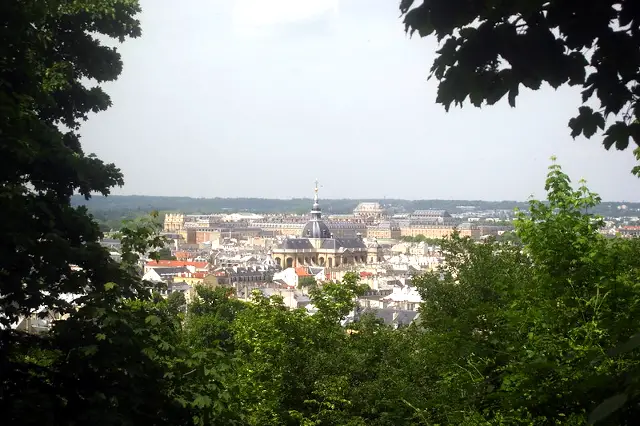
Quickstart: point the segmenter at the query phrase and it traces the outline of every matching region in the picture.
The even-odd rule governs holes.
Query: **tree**
[[[233,341],[231,329],[231,325],[235,320],[238,314],[246,308],[246,304],[234,298],[232,289],[223,287],[213,289],[204,285],[196,286],[197,296],[188,307],[185,324],[185,339],[191,347],[200,350],[219,347],[229,351],[233,350]]]
[[[118,265],[100,245],[101,231],[85,207],[72,207],[70,198],[77,193],[88,199],[94,193],[108,195],[111,188],[124,183],[119,169],[83,152],[78,129],[91,112],[103,111],[110,106],[110,99],[98,84],[115,80],[123,69],[118,51],[100,41],[109,38],[120,41],[141,35],[136,15],[141,11],[137,0],[64,0],[60,1],[10,0],[3,3],[0,25],[0,205],[4,216],[0,226],[0,274],[0,407],[7,422],[18,424],[95,424],[99,425],[146,424],[186,424],[197,413],[210,412],[197,403],[198,394],[185,386],[182,378],[196,362],[189,356],[183,356],[178,330],[163,301],[153,301],[150,289],[139,279],[140,254],[160,248],[157,224],[153,218],[128,224],[121,230],[122,262]],[[50,310],[69,317],[54,324],[50,333],[36,336],[17,332],[11,327],[19,318]]]
[[[499,241],[518,245],[522,245],[520,240],[515,232],[516,231],[506,231],[497,237],[498,242]]]
[[[184,310],[186,306],[186,299],[184,293],[181,291],[175,291],[170,293],[167,299],[168,310],[176,315]]]
[[[0,251],[0,268],[3,272],[0,302],[0,323],[5,327],[43,305],[66,314],[72,306],[60,296],[65,293],[101,293],[106,282],[117,281],[119,271],[98,243],[101,232],[84,207],[72,208],[69,200],[76,191],[88,198],[93,193],[109,194],[111,187],[124,184],[121,173],[113,164],[105,164],[96,157],[83,153],[78,132],[80,124],[90,113],[105,110],[110,104],[110,99],[99,86],[87,87],[86,81],[93,80],[99,83],[115,80],[123,68],[117,49],[102,45],[96,35],[122,40],[140,35],[139,22],[134,18],[140,9],[137,1],[130,0],[53,2],[7,0],[3,5],[0,20],[0,58],[0,108],[2,115],[0,122],[0,195],[3,219],[0,225],[0,237],[4,243]],[[83,270],[70,269],[74,264]]]
[[[326,282],[319,289],[318,287],[311,289],[310,296],[313,304],[320,311],[314,317],[330,323],[337,323],[345,319],[348,314],[356,307],[356,298],[364,293],[368,287],[359,283],[359,276],[352,272],[346,273],[341,282]]]
[[[305,389],[309,375],[304,372],[313,339],[310,336],[310,319],[304,309],[288,310],[283,303],[281,296],[266,297],[256,290],[253,294],[253,302],[251,306],[239,312],[236,319],[231,325],[231,329],[240,362],[237,368],[238,402],[250,425],[273,424],[287,424],[291,422],[290,410],[300,409],[307,394]]]
[[[428,420],[427,424],[473,424],[472,419],[482,409],[492,409],[486,396],[487,390],[500,376],[499,367],[513,355],[505,349],[518,344],[518,339],[513,330],[514,325],[507,320],[510,314],[507,308],[519,297],[519,285],[531,281],[530,262],[517,248],[493,242],[479,244],[455,234],[451,238],[444,240],[441,247],[445,256],[445,263],[437,270],[414,278],[412,282],[418,287],[424,301],[420,308],[421,322],[427,333],[419,339],[420,354],[424,357],[422,366],[415,366],[417,374],[423,376],[423,380],[433,381],[433,386],[425,396],[425,400],[416,403]]]
[[[176,257],[171,254],[171,250],[168,247],[164,247],[158,251],[159,255],[158,259],[161,260],[176,260]]]
[[[437,101],[448,110],[452,104],[461,105],[468,100],[473,106],[492,105],[507,95],[510,106],[515,106],[521,86],[537,91],[544,81],[554,88],[565,84],[582,87],[582,103],[577,116],[568,121],[572,137],[583,135],[588,138],[604,129],[604,145],[607,150],[613,146],[620,150],[627,149],[630,139],[640,146],[640,59],[640,7],[635,0],[602,1],[590,0],[575,2],[558,0],[509,2],[432,0],[428,1],[401,0],[400,5],[406,29],[411,34],[417,32],[421,37],[436,35],[440,46],[430,72],[439,82]],[[594,111],[589,105],[595,95],[598,108]]]
[[[414,237],[410,236],[404,236],[399,239],[402,241],[412,243],[419,243],[423,242],[432,245],[436,245],[440,243],[442,239],[434,238],[429,238],[422,234],[419,234]]]
[[[318,311],[311,316],[303,309],[290,310],[285,307],[280,296],[265,297],[257,290],[253,295],[253,302],[240,311],[232,322],[231,329],[236,352],[237,407],[245,413],[248,424],[292,424],[397,425],[404,418],[412,418],[408,406],[402,405],[401,398],[406,395],[394,381],[401,375],[395,374],[406,359],[407,347],[402,339],[396,339],[393,330],[368,317],[351,328],[358,333],[352,338],[339,323],[355,306],[355,297],[361,290],[355,274],[347,274],[342,283],[326,283],[311,290],[311,298]],[[393,367],[380,361],[393,363]]]
[[[176,424],[191,419],[196,411],[179,400],[186,394],[177,390],[183,382],[168,373],[185,371],[191,358],[183,353],[180,347],[179,323],[166,307],[166,302],[152,300],[152,289],[140,280],[138,267],[141,254],[159,248],[163,242],[154,219],[126,223],[121,232],[122,260],[118,268],[119,276],[117,281],[105,283],[100,291],[80,293],[66,319],[54,322],[50,332],[35,336],[14,332],[3,335],[3,366],[0,393],[0,406],[6,419],[12,423],[29,424],[55,424],[59,422],[72,425],[89,423],[101,425],[132,424],[140,422],[159,424]]]
[[[601,401],[608,401],[606,424],[630,424],[638,414],[637,404],[615,405],[616,401],[635,400],[638,396],[638,370],[640,362],[636,353],[611,353],[610,348],[627,344],[636,331],[632,318],[638,315],[640,292],[636,284],[640,273],[639,240],[608,239],[600,234],[601,219],[588,213],[600,200],[581,183],[576,190],[557,164],[552,164],[546,183],[548,202],[532,200],[528,214],[519,213],[515,226],[523,247],[493,241],[480,245],[456,236],[442,244],[446,259],[440,270],[414,279],[422,294],[421,325],[428,331],[421,339],[422,362],[430,368],[417,371],[433,382],[418,410],[433,424],[585,424],[591,411],[604,418],[595,408]],[[617,397],[613,404],[606,398]]]
[[[311,289],[317,287],[317,282],[314,276],[303,276],[298,279],[298,289]]]

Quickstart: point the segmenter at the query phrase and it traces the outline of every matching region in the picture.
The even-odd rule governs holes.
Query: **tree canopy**
[[[317,285],[317,280],[312,276],[303,276],[298,279],[298,286],[297,284],[298,289],[308,289],[315,288]]]
[[[122,264],[117,264],[99,243],[102,233],[85,207],[71,205],[71,197],[77,193],[88,199],[94,193],[107,195],[112,187],[123,184],[122,173],[112,164],[107,164],[82,149],[78,128],[90,114],[109,108],[110,99],[99,84],[116,79],[123,69],[118,50],[102,43],[110,38],[120,41],[141,35],[137,15],[140,10],[137,0],[10,0],[3,2],[0,17],[0,205],[3,214],[0,223],[0,405],[4,421],[13,424],[89,424],[104,425],[181,423],[192,414],[178,402],[181,381],[167,379],[166,374],[183,370],[191,357],[181,357],[176,324],[161,303],[153,301],[150,290],[140,278],[138,266],[140,255],[162,246],[155,219],[141,219],[122,228]],[[28,335],[16,329],[18,322],[33,315],[46,316],[52,313],[62,317],[46,335]]]
[[[521,87],[538,90],[544,82],[555,88],[566,84],[582,88],[582,104],[576,116],[568,121],[572,137],[582,135],[589,138],[603,129],[605,148],[627,149],[630,141],[640,145],[640,77],[640,4],[634,0],[593,0],[575,1],[555,0],[545,1],[535,0],[498,2],[490,0],[478,1],[448,0],[401,0],[400,8],[407,31],[411,34],[416,32],[423,37],[435,35],[440,46],[430,72],[439,82],[437,101],[448,110],[452,104],[461,105],[467,101],[477,107],[494,104],[507,95],[509,105],[514,106]]]
[[[71,208],[70,199],[77,192],[88,198],[93,192],[107,195],[112,187],[123,184],[122,173],[112,164],[106,164],[93,155],[86,155],[82,149],[78,132],[80,125],[91,113],[105,110],[111,103],[108,95],[97,85],[89,86],[88,81],[99,83],[115,80],[123,68],[117,49],[102,44],[97,36],[122,40],[140,35],[139,22],[134,18],[140,9],[137,1],[121,0],[47,2],[9,0],[3,3],[0,21],[0,108],[2,112],[0,122],[0,196],[2,200],[3,219],[0,225],[0,237],[4,243],[0,252],[0,268],[3,272],[0,323],[7,327],[29,311],[44,305],[65,313],[70,306],[59,296],[64,293],[79,293],[89,288],[99,292],[104,282],[117,281],[119,269],[109,267],[108,256],[97,242],[101,234],[85,208]],[[71,270],[72,265],[80,267],[81,271]]]

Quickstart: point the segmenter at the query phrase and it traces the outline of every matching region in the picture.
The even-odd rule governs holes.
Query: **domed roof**
[[[329,229],[327,225],[321,220],[317,220],[313,217],[304,227],[302,232],[302,236],[308,238],[330,238],[331,234]]]
[[[311,218],[304,227],[302,233],[302,238],[331,238],[331,234],[328,227],[321,218],[321,211],[318,199],[318,182],[316,181],[314,200],[311,212]]]

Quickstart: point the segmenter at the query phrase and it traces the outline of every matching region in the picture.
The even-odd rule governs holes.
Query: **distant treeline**
[[[308,212],[312,203],[311,199],[304,198],[282,199],[248,198],[203,198],[152,196],[113,196],[108,197],[96,196],[87,201],[78,195],[71,200],[73,205],[86,205],[93,214],[101,223],[118,221],[138,216],[154,210],[161,212],[180,212],[188,214],[225,213],[242,212],[267,213],[293,213],[302,214]],[[455,214],[465,211],[461,206],[474,206],[476,211],[487,210],[511,210],[518,208],[527,210],[527,202],[509,201],[446,200],[359,199],[325,199],[321,203],[324,214],[350,214],[360,202],[378,202],[385,207],[395,207],[408,213],[422,209],[443,209]],[[617,208],[623,203],[613,202],[604,202],[592,212],[605,216],[620,216],[640,207],[640,203],[627,203],[629,210],[623,211]]]

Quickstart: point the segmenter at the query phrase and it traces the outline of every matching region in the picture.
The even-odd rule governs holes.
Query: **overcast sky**
[[[106,86],[114,105],[109,111],[93,116],[82,129],[85,152],[96,152],[103,160],[115,163],[124,171],[126,186],[114,192],[120,194],[284,198],[312,196],[314,178],[322,181],[321,198],[369,198],[525,200],[530,194],[541,196],[550,155],[555,155],[574,181],[584,177],[605,200],[640,200],[640,180],[629,175],[634,163],[632,152],[606,152],[598,140],[570,139],[567,122],[577,110],[579,93],[568,89],[556,91],[549,88],[519,96],[517,109],[511,109],[504,101],[495,107],[455,109],[448,113],[435,103],[436,82],[426,80],[436,47],[434,39],[407,38],[394,0],[142,0],[142,37],[120,46],[125,68],[119,80]]]

